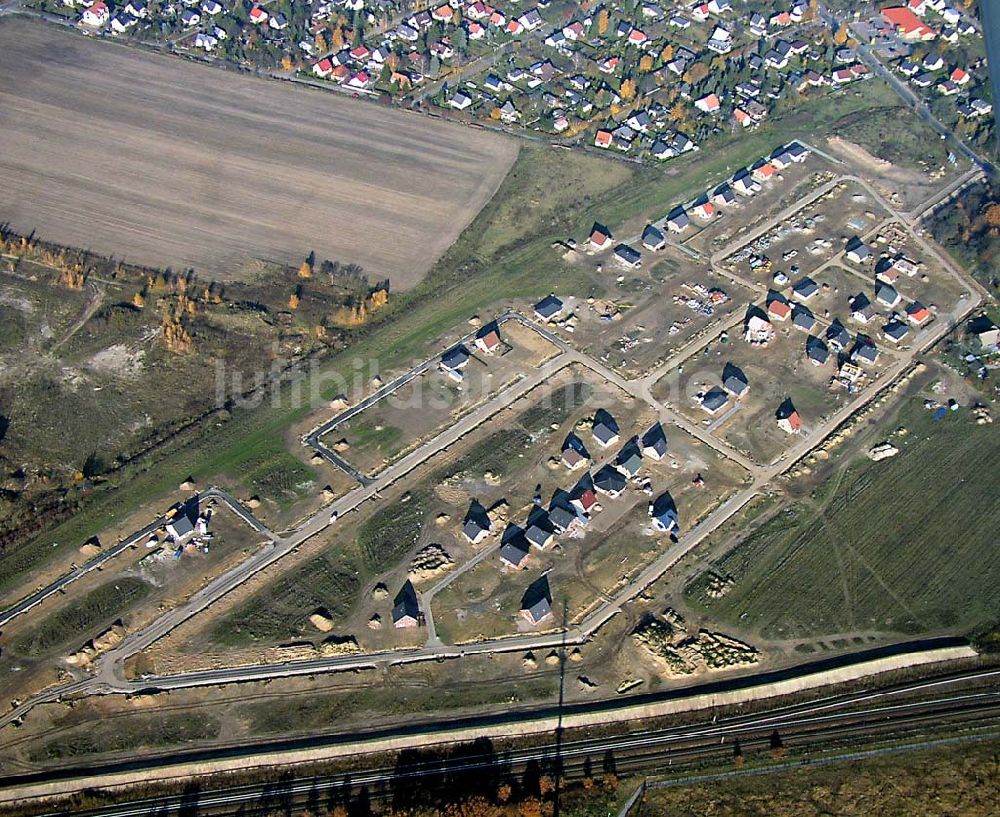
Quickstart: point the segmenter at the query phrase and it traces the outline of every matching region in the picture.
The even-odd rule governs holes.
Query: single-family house
[[[892,285],[882,281],[877,281],[875,285],[875,297],[878,302],[889,308],[893,308],[900,302],[901,298],[900,294]]]
[[[478,500],[472,499],[463,524],[463,534],[472,545],[480,544],[490,533],[492,528],[492,522],[486,509]]]
[[[598,504],[595,492],[593,488],[587,487],[574,492],[569,502],[579,514],[586,515],[597,512],[600,508]]]
[[[515,569],[525,567],[529,557],[530,546],[527,542],[522,531],[515,525],[511,524],[504,533],[499,553],[500,560],[504,564]]]
[[[758,310],[748,316],[744,328],[744,340],[749,343],[757,345],[763,345],[768,343],[774,336],[774,332],[773,325],[767,320],[765,315]]]
[[[701,397],[700,403],[703,410],[712,417],[723,409],[729,403],[730,397],[721,387],[713,387]]]
[[[816,319],[813,313],[806,306],[796,303],[792,310],[792,324],[796,329],[807,332],[811,332],[816,323]]]
[[[850,341],[850,335],[848,331],[841,321],[835,318],[826,331],[826,338],[831,348],[838,352],[842,351],[846,348]]]
[[[395,598],[392,613],[392,620],[395,628],[411,628],[419,625],[421,617],[417,595],[411,581],[407,580]]]
[[[873,340],[869,336],[859,335],[850,355],[850,359],[852,363],[863,365],[867,365],[874,364],[877,360],[879,355],[879,351]]]
[[[547,575],[543,575],[529,586],[522,598],[520,612],[521,616],[531,625],[537,625],[543,621],[553,617],[551,593]]]
[[[668,491],[649,504],[648,513],[656,529],[664,533],[675,534],[679,533],[679,518],[675,502]]]
[[[682,207],[677,207],[667,216],[666,225],[670,231],[680,233],[687,229],[690,225],[690,218]]]
[[[854,236],[847,241],[845,248],[845,255],[847,259],[855,263],[861,264],[867,261],[871,258],[871,251],[858,236]]]
[[[641,253],[632,247],[626,244],[619,244],[614,251],[614,256],[619,263],[629,269],[638,269],[641,265]]]
[[[81,17],[81,23],[91,27],[101,27],[108,23],[110,19],[110,12],[108,6],[101,0],[97,0],[97,2],[92,3],[89,8],[85,9]]]
[[[767,305],[767,314],[769,318],[775,321],[782,322],[788,319],[792,311],[789,303],[784,297],[773,291],[768,294]]]
[[[907,319],[915,326],[919,327],[924,325],[931,317],[931,313],[921,302],[915,301],[906,308]]]
[[[806,354],[807,358],[813,365],[818,366],[824,365],[829,358],[829,349],[826,343],[818,337],[810,335],[807,339],[806,344]]]
[[[898,319],[894,318],[882,327],[882,335],[889,341],[893,343],[900,343],[905,337],[909,333],[910,329],[908,325]]]
[[[598,409],[593,418],[591,431],[592,435],[601,447],[606,448],[612,446],[618,441],[620,430],[618,424],[607,410],[603,409]]]
[[[594,489],[598,492],[613,498],[618,496],[625,491],[627,484],[626,477],[616,468],[609,464],[605,464],[594,476]]]
[[[448,102],[448,105],[453,108],[460,111],[469,109],[473,104],[473,100],[471,96],[462,90],[458,90],[451,98]]]
[[[475,337],[474,342],[475,347],[480,351],[486,354],[494,354],[501,346],[501,340],[499,332],[499,326],[495,321],[491,321],[480,328]]]
[[[269,19],[269,15],[267,11],[259,6],[254,6],[249,13],[249,18],[251,22],[257,25],[261,25]]]
[[[851,316],[855,322],[865,325],[871,321],[875,316],[875,310],[867,296],[862,292],[850,298]]]
[[[786,399],[779,407],[776,414],[777,424],[779,428],[789,434],[796,434],[800,433],[802,426],[801,419],[797,411],[794,407],[790,399]]]
[[[660,250],[664,247],[666,242],[664,234],[658,228],[649,223],[644,230],[642,236],[642,244],[647,250],[654,251]]]
[[[564,306],[563,302],[553,294],[550,294],[534,305],[534,314],[539,320],[547,322],[552,320],[562,313]]]
[[[716,211],[715,207],[707,196],[701,196],[692,207],[692,211],[695,215],[703,220],[709,220],[715,215]]]
[[[715,93],[711,93],[695,101],[695,107],[704,113],[709,114],[718,112],[721,106],[719,98]]]
[[[793,285],[792,290],[793,297],[799,301],[806,302],[813,298],[819,291],[819,286],[811,277],[805,276]]]
[[[644,433],[641,439],[642,455],[655,461],[659,461],[667,454],[668,446],[666,435],[661,423],[657,421]]]
[[[729,394],[738,399],[748,393],[749,389],[748,379],[743,370],[731,362],[727,362],[723,368],[722,379],[722,388]]]

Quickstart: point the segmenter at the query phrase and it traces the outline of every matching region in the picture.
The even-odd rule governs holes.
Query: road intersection
[[[642,378],[628,379],[568,343],[553,330],[511,309],[497,318],[498,325],[513,320],[542,336],[558,353],[529,374],[524,375],[427,442],[373,476],[362,475],[326,448],[321,438],[338,425],[436,366],[440,356],[428,358],[352,407],[309,432],[302,441],[359,482],[356,488],[312,515],[291,532],[277,535],[258,522],[251,512],[219,488],[208,489],[201,497],[217,497],[269,541],[265,546],[142,629],[132,633],[97,660],[95,673],[44,690],[0,717],[0,727],[17,721],[38,704],[84,695],[176,689],[322,673],[503,652],[552,649],[583,643],[714,531],[734,515],[912,367],[919,355],[928,350],[982,302],[983,292],[915,229],[915,222],[896,210],[864,179],[845,173],[711,256],[713,270],[718,271],[721,261],[806,206],[832,184],[850,181],[863,187],[889,216],[874,229],[895,221],[965,290],[954,309],[921,332],[909,352],[893,355],[893,363],[854,399],[820,423],[777,460],[769,464],[759,464],[651,395],[653,384],[700,351],[707,341],[698,337]],[[747,470],[746,485],[668,547],[635,578],[576,624],[549,634],[527,634],[457,646],[441,643],[433,622],[432,598],[457,576],[489,556],[489,547],[422,595],[429,639],[421,648],[215,669],[127,679],[124,673],[124,660],[142,651],[246,582],[369,501],[443,451],[571,364],[582,366],[656,410],[662,421],[684,430]],[[91,570],[98,569],[163,524],[162,518],[1,614],[0,626],[21,615]],[[739,314],[714,332],[737,325],[743,319]],[[760,283],[741,279],[740,283],[759,293]],[[832,264],[841,259],[842,251],[825,263]],[[470,343],[472,333],[459,342]]]

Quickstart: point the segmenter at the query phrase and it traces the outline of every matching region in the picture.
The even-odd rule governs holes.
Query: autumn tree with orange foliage
[[[598,15],[597,26],[598,34],[602,36],[606,34],[609,26],[609,13],[606,8],[602,8]]]

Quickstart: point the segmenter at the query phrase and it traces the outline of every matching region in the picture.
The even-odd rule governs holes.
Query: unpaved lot
[[[177,269],[193,268],[212,278],[234,277],[249,259],[260,258],[298,264],[312,249],[320,257],[361,265],[372,280],[388,277],[397,291],[414,286],[493,194],[517,154],[514,140],[319,92],[304,90],[94,41],[22,19],[4,19],[0,29],[0,222],[58,243],[82,247],[137,263]]]

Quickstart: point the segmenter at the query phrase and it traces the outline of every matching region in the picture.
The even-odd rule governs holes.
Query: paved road
[[[405,767],[376,765],[379,758],[364,759],[350,774],[334,773],[292,780],[281,793],[288,802],[321,797],[326,791],[363,788],[388,797],[402,778],[439,780],[442,773],[450,777],[495,772],[499,762],[514,775],[529,764],[560,764],[566,777],[576,779],[610,753],[620,774],[662,770],[665,760],[676,768],[729,758],[738,739],[747,753],[767,751],[772,733],[778,731],[784,744],[808,755],[835,740],[840,744],[867,743],[901,734],[923,746],[929,737],[949,731],[975,729],[986,737],[993,737],[1000,718],[1000,691],[994,686],[998,672],[972,671],[930,681],[918,681],[828,697],[801,704],[776,704],[754,713],[698,721],[684,725],[653,726],[593,737],[558,736],[555,743],[510,748],[501,759],[492,754],[466,755],[447,761],[430,760]],[[203,814],[252,812],[274,791],[273,784],[234,784],[198,794],[197,810]],[[192,809],[191,797],[180,795],[146,799],[140,798],[76,812],[87,817],[139,817],[150,814],[167,815]],[[102,769],[87,769],[84,782],[91,788],[99,786]],[[15,784],[7,787],[7,798],[21,798],[32,792]],[[72,768],[55,775],[54,780],[75,778]],[[508,716],[513,721],[533,714],[520,712]],[[439,734],[441,730],[429,725],[430,732]],[[150,773],[155,773],[155,763],[149,763]],[[322,746],[322,737],[313,741]]]
[[[76,694],[135,691],[149,686],[172,689],[301,675],[381,665],[452,658],[495,652],[541,650],[582,643],[769,484],[831,434],[834,430],[896,379],[922,351],[930,348],[983,300],[982,290],[967,280],[954,264],[916,233],[910,224],[862,178],[843,176],[863,186],[875,200],[966,289],[966,297],[956,305],[949,321],[942,316],[918,336],[919,341],[907,356],[902,355],[870,387],[803,438],[780,459],[766,467],[752,462],[701,428],[654,400],[650,392],[652,377],[631,381],[574,349],[550,329],[514,312],[505,313],[500,320],[515,320],[539,333],[558,348],[561,353],[371,480],[314,515],[288,537],[272,537],[270,545],[210,583],[182,605],[167,612],[148,627],[129,636],[99,661],[97,675],[47,691],[0,717],[0,727],[19,718],[38,703]],[[722,504],[651,563],[634,580],[566,633],[529,634],[458,647],[441,644],[433,627],[431,610],[428,645],[412,650],[202,671],[128,681],[123,676],[123,660],[148,646],[329,526],[332,511],[340,516],[354,510],[431,457],[445,449],[570,363],[582,364],[639,399],[647,400],[667,419],[743,465],[752,476],[752,483]],[[396,379],[368,400],[380,399],[434,364],[436,356]],[[713,260],[721,259],[773,226],[772,221],[715,254]],[[329,423],[315,429],[307,438],[317,439]],[[429,592],[430,602],[440,587]]]
[[[994,169],[992,164],[984,159],[964,142],[949,128],[938,120],[923,101],[900,78],[887,68],[875,54],[871,47],[859,37],[858,53],[862,61],[891,87],[909,107],[913,109],[922,120],[952,145],[956,152],[962,155],[989,175],[993,175]],[[824,21],[832,27],[838,27],[844,22],[850,24],[850,20],[844,21],[821,4],[819,11]]]
[[[152,534],[165,526],[167,519],[163,515],[112,547],[108,548],[84,564],[72,569],[44,587],[0,613],[0,628],[15,618],[27,612],[51,596],[62,591],[72,583],[95,570],[99,570],[108,562],[127,550],[143,543]],[[200,494],[199,502],[213,497],[224,503],[240,518],[258,532],[270,539],[275,539],[274,534],[237,500],[222,489],[213,487]]]

